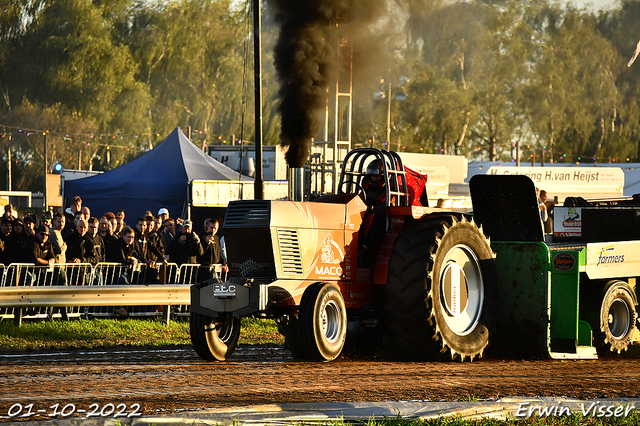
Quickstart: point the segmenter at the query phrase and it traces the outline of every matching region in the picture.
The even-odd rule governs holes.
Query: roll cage
[[[409,206],[409,194],[407,190],[407,186],[405,170],[400,157],[396,152],[372,148],[359,148],[353,150],[348,153],[344,160],[338,188],[338,194],[357,194],[364,191],[366,172],[367,165],[376,159],[381,161],[383,166],[383,170],[386,194],[386,206],[394,205],[397,206]]]

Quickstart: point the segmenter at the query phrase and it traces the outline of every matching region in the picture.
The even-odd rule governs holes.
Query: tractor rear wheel
[[[498,287],[494,256],[487,239],[475,223],[469,222],[463,217],[437,215],[420,220],[407,218],[392,253],[384,303],[387,320],[386,347],[391,354],[414,360],[471,359],[481,356],[489,341],[489,332],[495,323]]]
[[[191,340],[195,351],[201,358],[207,361],[225,361],[230,357],[238,343],[240,332],[240,317],[234,317],[230,314],[225,314],[215,318],[193,312],[191,312],[190,319],[190,330]]]
[[[308,358],[319,361],[331,361],[339,356],[344,346],[347,328],[346,306],[339,288],[333,284],[316,283],[307,288],[302,297],[298,319],[300,344]]]
[[[637,312],[635,307],[637,303],[635,299],[633,290],[626,282],[620,281],[616,281],[609,286],[605,291],[602,301],[600,313],[600,328],[601,334],[596,339],[596,349],[602,355],[612,352],[620,353],[628,349],[636,329]]]

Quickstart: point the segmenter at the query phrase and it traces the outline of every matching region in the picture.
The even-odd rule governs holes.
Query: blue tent
[[[72,197],[79,195],[82,199],[82,205],[90,208],[92,216],[99,217],[105,212],[123,209],[127,217],[134,220],[148,210],[155,214],[163,207],[168,209],[171,217],[182,217],[188,199],[189,183],[193,180],[239,180],[239,174],[211,157],[194,145],[183,133],[180,128],[176,128],[167,138],[153,149],[140,157],[111,171],[99,175],[64,182],[65,209]],[[241,180],[254,180],[242,175]]]

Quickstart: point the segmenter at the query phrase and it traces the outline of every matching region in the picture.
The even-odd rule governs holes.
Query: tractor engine
[[[209,291],[199,291],[200,303],[208,315],[216,316],[221,312],[250,313],[259,311],[264,314],[276,315],[298,305],[309,281],[326,282],[340,282],[339,286],[344,287],[346,307],[361,307],[367,297],[363,292],[353,290],[357,276],[358,230],[367,207],[359,196],[350,194],[327,197],[324,202],[301,202],[258,200],[237,201],[230,203],[224,220],[225,238],[229,269],[229,281],[236,284],[233,298],[223,299]],[[246,293],[245,297],[238,297],[238,293]],[[268,297],[269,302],[257,300]]]

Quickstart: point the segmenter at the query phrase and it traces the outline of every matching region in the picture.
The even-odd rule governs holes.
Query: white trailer
[[[214,145],[207,147],[209,155],[222,163],[238,172],[242,170],[243,175],[255,177],[255,145],[245,145],[241,147],[240,145]],[[263,147],[262,155],[263,159],[263,179],[268,181],[275,180],[287,180],[287,165],[284,156],[284,150],[278,145],[268,145]]]

